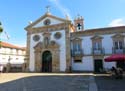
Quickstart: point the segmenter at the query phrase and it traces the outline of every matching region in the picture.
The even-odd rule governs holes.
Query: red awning
[[[125,54],[114,54],[104,59],[106,63],[107,62],[120,61],[125,61]]]

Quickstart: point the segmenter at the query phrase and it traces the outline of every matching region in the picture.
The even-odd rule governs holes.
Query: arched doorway
[[[42,64],[41,71],[44,72],[52,72],[52,55],[50,51],[45,51],[44,53],[43,51],[42,58]]]

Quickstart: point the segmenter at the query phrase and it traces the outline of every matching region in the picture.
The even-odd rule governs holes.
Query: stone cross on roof
[[[46,6],[46,11],[47,9],[46,13],[49,14],[50,14],[50,6],[48,6],[50,5]]]

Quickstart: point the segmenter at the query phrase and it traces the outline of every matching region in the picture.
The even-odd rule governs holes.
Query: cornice
[[[41,27],[33,28],[29,28],[27,32],[29,33],[27,34],[32,34],[36,33],[47,32],[45,31],[49,32],[63,30],[67,30],[65,31],[69,30],[69,27],[70,23],[66,24],[67,23],[59,23],[61,24],[52,25]]]
[[[78,36],[76,37],[81,36],[89,36],[100,35],[113,34],[121,33],[125,33],[125,26],[119,26],[121,27],[116,27],[102,28],[94,29],[90,29],[83,31],[75,32],[71,33],[71,37],[75,37]]]

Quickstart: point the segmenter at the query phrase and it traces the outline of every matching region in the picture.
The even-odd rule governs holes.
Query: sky
[[[26,46],[26,32],[24,29],[28,24],[29,21],[33,21],[33,22],[46,13],[46,6],[50,5],[50,10],[51,14],[62,18],[65,18],[66,15],[68,15],[72,21],[72,23],[74,19],[78,14],[84,18],[84,28],[87,29],[99,28],[116,26],[120,26],[125,25],[125,0],[0,0],[0,20],[2,23],[2,27],[4,28],[4,32],[0,36],[2,41],[8,42],[17,45],[22,46]]]

